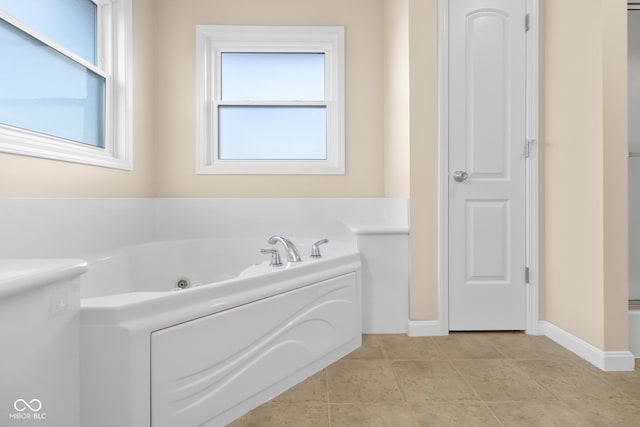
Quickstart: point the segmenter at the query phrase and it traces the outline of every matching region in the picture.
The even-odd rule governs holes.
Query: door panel
[[[524,24],[526,11],[526,0],[450,0],[449,27],[449,296],[450,330],[520,330],[526,328],[525,239],[525,159],[524,155],[526,99],[525,95],[526,37]],[[453,179],[453,171],[466,171],[469,178],[460,182]]]
[[[507,31],[508,17],[497,11],[482,10],[468,15],[465,30],[467,34],[466,47],[466,92],[465,97],[469,103],[466,113],[467,127],[466,146],[469,163],[468,171],[478,179],[505,179],[508,175],[508,156],[509,148],[507,132],[509,119],[508,114],[508,60],[509,53],[505,42]]]
[[[467,200],[466,223],[467,269],[466,284],[501,283],[506,284],[510,282],[510,255],[509,204],[509,200]]]

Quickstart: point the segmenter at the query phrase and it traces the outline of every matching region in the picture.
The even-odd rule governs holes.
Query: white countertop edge
[[[0,259],[0,298],[6,297],[38,288],[49,284],[67,280],[71,280],[85,273],[88,269],[88,265],[86,261],[81,259]]]
[[[356,223],[345,223],[345,226],[353,233],[357,235],[384,235],[405,234],[409,234],[410,228],[405,225],[401,225],[382,221],[380,222]]]

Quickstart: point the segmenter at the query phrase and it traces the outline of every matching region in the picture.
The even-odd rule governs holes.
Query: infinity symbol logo
[[[23,399],[17,399],[14,403],[14,407],[16,411],[21,412],[25,411],[28,407],[32,412],[36,412],[40,411],[42,407],[42,402],[38,399],[32,399],[29,403]]]

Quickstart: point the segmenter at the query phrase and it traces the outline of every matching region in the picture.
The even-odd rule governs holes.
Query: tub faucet
[[[269,244],[274,245],[278,243],[278,242],[282,243],[286,251],[287,257],[288,262],[301,262],[302,260],[296,247],[291,241],[284,237],[277,235],[273,235],[268,241]]]

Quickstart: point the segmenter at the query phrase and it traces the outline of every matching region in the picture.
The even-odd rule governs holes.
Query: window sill
[[[0,125],[0,152],[77,163],[126,170],[133,170],[131,153],[114,153],[113,150],[97,148],[82,144],[3,125]]]
[[[318,161],[308,160],[275,160],[253,161],[249,160],[223,161],[219,160],[214,163],[205,165],[201,164],[197,166],[197,174],[315,174],[319,175],[329,174],[340,175],[345,173],[344,162],[337,161],[337,164],[322,160]]]

